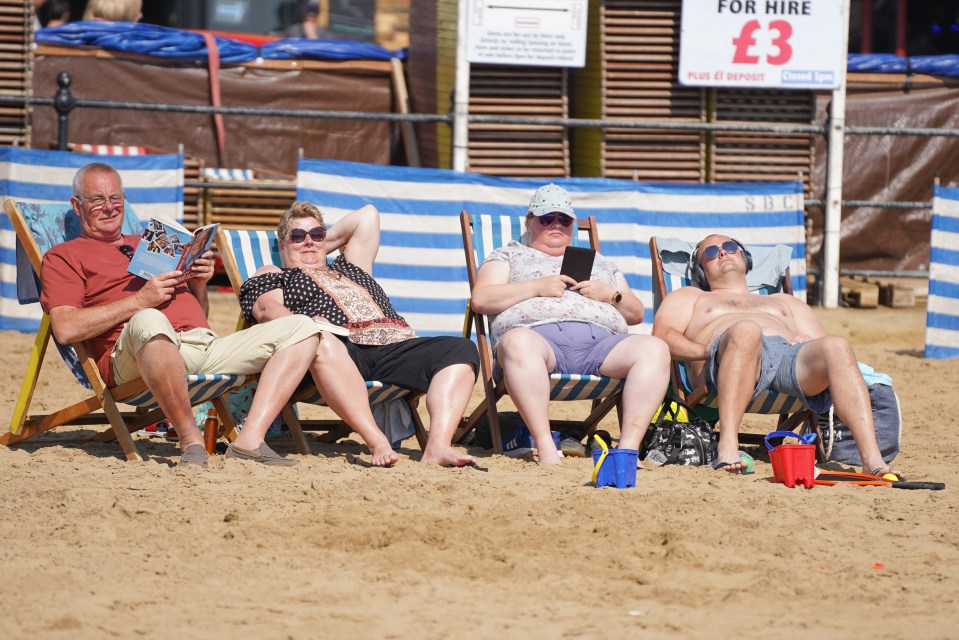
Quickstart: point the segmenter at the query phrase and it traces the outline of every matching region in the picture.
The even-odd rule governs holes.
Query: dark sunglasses
[[[542,226],[547,227],[553,224],[554,221],[558,220],[563,227],[570,227],[573,221],[573,218],[566,214],[560,213],[548,213],[540,216],[538,218]]]
[[[128,260],[132,260],[134,253],[134,248],[130,245],[125,244],[117,246],[117,250],[121,252],[125,256],[126,256]]]
[[[733,240],[728,240],[721,243],[709,246],[703,249],[702,254],[706,260],[712,260],[718,257],[720,252],[720,247],[726,254],[736,254],[739,250],[739,244]]]
[[[300,228],[294,228],[289,233],[289,241],[292,243],[301,243],[305,241],[308,234],[314,242],[320,242],[325,239],[327,230],[324,226],[319,226],[313,228],[308,231]]]

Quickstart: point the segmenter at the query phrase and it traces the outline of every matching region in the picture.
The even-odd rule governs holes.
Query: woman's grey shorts
[[[805,405],[817,413],[827,412],[832,404],[831,396],[828,388],[820,393],[807,398],[803,393],[797,377],[796,364],[799,352],[807,343],[791,344],[781,336],[764,336],[763,339],[759,378],[754,389],[753,400],[769,389],[802,399]],[[718,349],[722,334],[711,345],[705,369],[707,388],[714,393],[717,388],[716,382],[719,370]]]

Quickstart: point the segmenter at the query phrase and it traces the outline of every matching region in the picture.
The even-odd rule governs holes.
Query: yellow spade
[[[602,452],[594,468],[592,475],[592,482],[595,486],[600,469],[604,461],[608,454],[608,448],[604,440],[595,434],[593,436],[594,440],[598,443],[602,450]]]

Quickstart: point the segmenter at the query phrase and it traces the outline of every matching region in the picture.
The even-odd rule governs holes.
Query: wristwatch
[[[611,304],[616,305],[620,303],[622,299],[622,295],[620,291],[616,290],[611,299]]]

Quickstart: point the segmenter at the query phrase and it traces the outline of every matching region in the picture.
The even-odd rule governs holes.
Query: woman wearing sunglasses
[[[665,342],[647,335],[627,334],[627,326],[641,323],[645,312],[642,303],[630,290],[623,275],[612,261],[596,254],[589,279],[580,282],[560,273],[564,252],[572,243],[576,216],[566,191],[553,183],[537,189],[531,200],[526,218],[527,232],[522,243],[513,242],[489,255],[479,269],[470,304],[475,312],[495,315],[490,329],[494,353],[511,397],[536,443],[540,464],[559,464],[560,458],[550,432],[548,412],[550,373],[591,374],[624,379],[621,438],[618,445],[623,448],[637,449],[651,419],[664,397],[669,377],[669,354]],[[564,454],[585,455],[582,445],[563,447]]]
[[[304,314],[345,329],[345,337],[324,331],[310,373],[325,401],[367,444],[375,466],[391,466],[398,460],[391,444],[375,423],[368,401],[365,380],[373,379],[426,393],[426,403],[430,420],[429,439],[420,461],[447,466],[472,465],[474,458],[450,446],[452,438],[463,416],[476,379],[479,362],[475,344],[463,338],[445,336],[422,339],[393,308],[389,298],[371,274],[380,239],[380,214],[371,204],[352,212],[328,230],[318,209],[308,202],[297,202],[282,215],[276,232],[284,269],[269,265],[258,270],[240,289],[241,308],[247,318],[262,322],[293,313]],[[327,253],[340,248],[341,254],[328,265]]]

